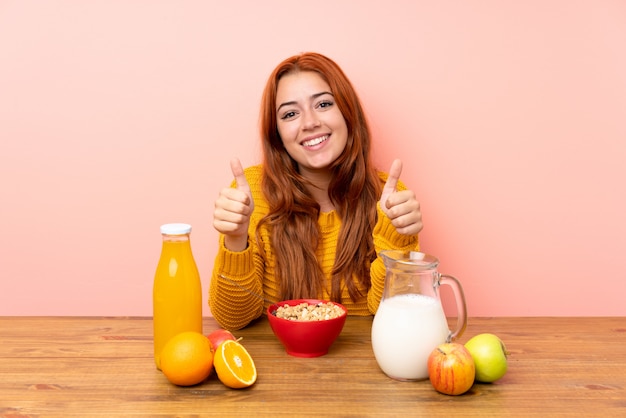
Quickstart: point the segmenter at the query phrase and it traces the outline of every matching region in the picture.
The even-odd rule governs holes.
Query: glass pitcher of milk
[[[440,274],[437,269],[439,262],[437,258],[420,252],[408,252],[389,250],[380,253],[386,268],[386,275],[384,289],[381,301],[373,321],[371,338],[374,355],[382,371],[390,377],[399,380],[422,380],[428,378],[427,362],[430,354],[439,344],[451,341],[462,335],[467,323],[466,305],[463,291],[459,281],[452,276]],[[440,285],[449,285],[454,292],[457,308],[457,324],[455,331],[450,331],[440,298],[439,289]]]

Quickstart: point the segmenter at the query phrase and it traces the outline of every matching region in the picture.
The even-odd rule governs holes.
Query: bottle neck
[[[176,235],[172,235],[162,234],[163,243],[175,243],[188,242],[190,238],[188,234]]]

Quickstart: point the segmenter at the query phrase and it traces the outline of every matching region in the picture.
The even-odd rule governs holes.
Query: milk
[[[440,301],[432,297],[416,294],[406,294],[383,299],[374,318],[372,328],[372,344],[375,357],[380,367],[384,373],[393,378],[401,380],[419,380],[428,378],[427,361],[430,354],[438,345],[445,342],[449,334],[448,325]]]

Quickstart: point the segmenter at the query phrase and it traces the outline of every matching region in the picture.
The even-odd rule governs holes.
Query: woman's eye
[[[334,103],[331,101],[323,101],[318,104],[318,107],[322,108],[326,108],[331,107]]]
[[[289,111],[289,112],[284,113],[281,117],[282,120],[286,120],[294,117],[297,114],[293,111]]]

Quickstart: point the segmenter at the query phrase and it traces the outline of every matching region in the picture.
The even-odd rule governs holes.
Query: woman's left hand
[[[397,191],[396,188],[402,169],[402,161],[396,158],[393,162],[388,174],[388,179],[383,189],[380,201],[380,206],[383,212],[388,216],[398,233],[405,235],[416,235],[422,230],[423,226],[420,208],[420,204],[417,200],[414,192],[410,190]]]

